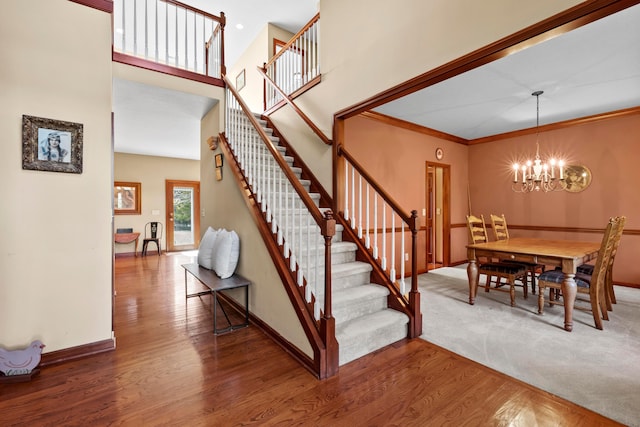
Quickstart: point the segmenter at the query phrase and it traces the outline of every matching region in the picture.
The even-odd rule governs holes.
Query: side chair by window
[[[486,275],[485,292],[489,292],[491,287],[492,277],[496,278],[494,289],[509,293],[511,306],[515,306],[515,281],[520,280],[523,284],[523,293],[525,300],[527,297],[527,271],[525,267],[521,265],[512,263],[498,262],[489,259],[484,262],[479,262],[478,267],[478,273]],[[485,221],[483,216],[477,217],[473,215],[468,215],[467,220],[470,242],[474,244],[479,243],[485,243],[488,241]],[[507,288],[502,288],[501,279],[505,279],[509,287]]]
[[[143,241],[142,256],[145,256],[147,251],[147,247],[150,242],[156,243],[158,255],[161,255],[161,243],[163,228],[163,224],[159,222],[148,222],[145,226],[145,233]]]

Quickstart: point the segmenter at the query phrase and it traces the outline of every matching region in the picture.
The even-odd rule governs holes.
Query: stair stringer
[[[220,146],[227,159],[230,167],[243,195],[244,200],[251,214],[264,242],[296,313],[302,327],[313,351],[314,355],[313,359],[299,352],[295,355],[300,362],[320,378],[325,378],[337,373],[337,360],[333,361],[331,356],[327,350],[327,346],[323,341],[321,333],[326,330],[334,330],[334,326],[329,322],[325,325],[323,321],[317,322],[314,317],[312,303],[307,303],[296,282],[296,272],[291,272],[288,261],[282,257],[282,248],[277,242],[277,235],[271,232],[271,228],[241,170],[236,157],[229,145],[224,133],[220,133]],[[335,341],[335,333],[332,333],[333,339]],[[334,345],[337,349],[337,341]]]

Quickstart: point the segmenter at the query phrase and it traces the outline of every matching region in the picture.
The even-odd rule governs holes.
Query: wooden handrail
[[[229,80],[227,76],[222,77],[246,116],[278,164],[282,171],[305,204],[309,213],[320,228],[320,233],[324,238],[324,304],[318,325],[314,322],[312,314],[313,308],[309,309],[306,304],[290,268],[286,265],[285,258],[280,256],[277,250],[271,252],[272,258],[288,292],[290,297],[297,307],[296,311],[306,333],[314,349],[314,359],[316,372],[320,378],[324,378],[335,375],[338,370],[339,362],[338,358],[339,348],[335,334],[335,320],[332,315],[331,252],[331,242],[336,230],[336,221],[332,216],[332,212],[328,211],[323,215],[275,147],[272,141],[258,122]],[[270,236],[268,245],[278,245],[274,236],[269,230],[250,186],[251,195],[245,198],[253,209],[264,239]],[[225,135],[221,134],[222,146],[234,160],[234,171],[238,179],[248,186],[249,184],[239,168],[238,160],[229,145]]]
[[[265,64],[265,68],[269,66],[273,63],[289,49],[295,42],[305,32],[319,20],[320,14],[318,13],[297,33],[283,46],[282,46],[281,50],[277,53]]]
[[[401,218],[404,222],[408,224],[411,231],[416,231],[416,223],[414,215],[409,214],[383,189],[380,186],[362,166],[356,161],[354,157],[347,152],[341,144],[337,149],[337,155],[345,157],[358,172],[381,196]]]
[[[175,0],[160,0],[163,2],[175,5],[175,6],[189,10],[199,15],[203,15],[215,21],[223,23],[224,21],[224,14],[225,13],[221,12],[221,17],[214,15],[188,5]]]
[[[252,192],[248,194],[243,191],[243,199],[252,216],[270,254],[277,272],[283,282],[287,284],[285,288],[293,305],[310,345],[320,353],[324,351],[325,345],[316,325],[311,310],[302,296],[297,290],[297,285],[289,269],[289,263],[279,256],[280,250],[273,236],[271,229],[267,224],[261,210],[256,201],[256,197]],[[220,132],[220,147],[228,159],[234,159],[230,163],[232,172],[241,187],[248,187],[248,182],[238,166],[238,161],[224,134]],[[307,366],[316,374],[321,375],[321,364],[315,357]],[[303,364],[306,360],[300,360]]]
[[[256,130],[287,178],[302,200],[317,224],[321,226],[324,219],[322,214],[302,185],[293,173],[284,159],[278,152],[270,138],[262,128],[246,104],[239,95],[232,83],[225,74],[222,79],[226,82],[228,88],[234,95],[245,114]]]
[[[332,140],[329,139],[315,124],[295,103],[292,98],[288,95],[268,76],[266,72],[266,68],[262,68],[258,66],[257,68],[259,72],[265,80],[269,82],[278,93],[291,105],[294,110],[314,132],[325,144],[330,145],[332,144]]]

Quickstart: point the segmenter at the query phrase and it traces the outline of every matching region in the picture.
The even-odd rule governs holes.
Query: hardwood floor
[[[306,425],[319,426],[372,426],[393,425],[416,426],[464,425],[473,426],[535,426],[620,425],[613,421],[419,339],[402,341],[342,367],[338,375],[320,382],[254,326],[219,336],[213,336],[209,298],[191,298],[185,303],[182,264],[193,258],[177,253],[160,256],[119,258],[116,262],[116,287],[115,328],[117,347],[115,351],[43,368],[41,374],[29,383],[0,384],[0,425],[100,426],[105,425],[148,426]]]

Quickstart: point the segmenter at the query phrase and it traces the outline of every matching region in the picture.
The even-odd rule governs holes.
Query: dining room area
[[[590,233],[590,239],[525,237],[521,229],[510,230],[508,218],[503,214],[489,214],[467,215],[467,263],[435,269],[419,276],[419,285],[424,312],[422,338],[470,359],[630,426],[640,425],[640,410],[637,404],[637,392],[640,388],[640,288],[617,284],[612,277],[620,264],[616,257],[628,219],[623,214],[606,219],[601,230]]]

